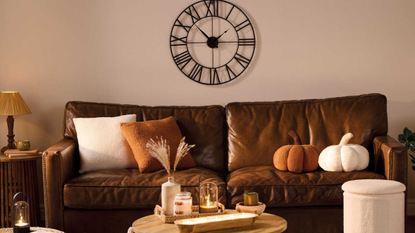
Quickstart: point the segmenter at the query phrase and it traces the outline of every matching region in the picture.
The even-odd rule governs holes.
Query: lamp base
[[[2,148],[1,151],[3,154],[5,150],[10,149],[16,149],[16,148],[14,144],[14,136],[15,136],[13,132],[14,124],[14,120],[13,116],[8,116],[7,120],[8,130],[8,145]]]

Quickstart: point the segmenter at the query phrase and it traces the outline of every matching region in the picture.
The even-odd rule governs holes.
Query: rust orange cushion
[[[151,156],[146,147],[147,142],[151,139],[156,140],[156,137],[160,138],[161,136],[167,140],[168,145],[170,145],[170,164],[172,169],[176,155],[177,148],[182,138],[183,137],[177,124],[173,117],[169,117],[161,120],[153,120],[141,122],[135,122],[121,123],[121,129],[133,152],[135,158],[138,164],[140,173],[153,172],[164,168],[158,160]],[[177,169],[180,170],[197,166],[189,153],[177,164]]]

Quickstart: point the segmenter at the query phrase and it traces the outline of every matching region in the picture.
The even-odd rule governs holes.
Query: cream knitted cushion
[[[323,150],[320,154],[318,161],[321,168],[326,171],[339,172],[343,171],[345,172],[358,171],[366,169],[369,164],[369,154],[368,150],[364,147],[360,145],[354,144],[348,144],[349,140],[353,137],[353,133],[346,133],[342,138],[339,145],[335,145],[329,146]]]
[[[129,168],[138,168],[137,162],[135,160],[132,151],[122,133],[120,126],[121,123],[136,121],[136,114],[113,117],[83,118],[75,118],[73,119],[77,133],[80,157],[80,173],[96,170],[104,169]]]

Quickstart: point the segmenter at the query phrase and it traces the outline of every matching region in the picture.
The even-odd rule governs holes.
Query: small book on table
[[[13,157],[17,157],[32,156],[39,155],[39,149],[35,149],[24,151],[23,151],[16,149],[9,149],[3,152],[6,156]]]

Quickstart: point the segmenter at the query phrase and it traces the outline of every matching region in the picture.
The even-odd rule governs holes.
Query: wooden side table
[[[281,217],[272,214],[262,213],[258,218],[253,226],[247,227],[228,229],[213,231],[216,233],[228,233],[232,232],[247,233],[279,233],[284,232],[287,228],[287,221]],[[133,233],[167,233],[165,232],[174,233],[179,233],[178,227],[174,224],[167,224],[162,222],[157,216],[153,215],[148,215],[150,216],[143,217],[135,221],[132,226]],[[225,214],[234,214],[238,212],[235,210],[229,210],[225,210]]]
[[[40,212],[37,173],[36,160],[41,159],[42,155],[37,155],[31,156],[10,158],[0,153],[0,168],[1,206],[1,228],[12,227],[11,219],[12,219],[11,215],[12,201],[14,194],[18,192],[22,192],[26,194],[29,200],[30,218],[30,222],[31,226],[37,226],[40,219]]]

